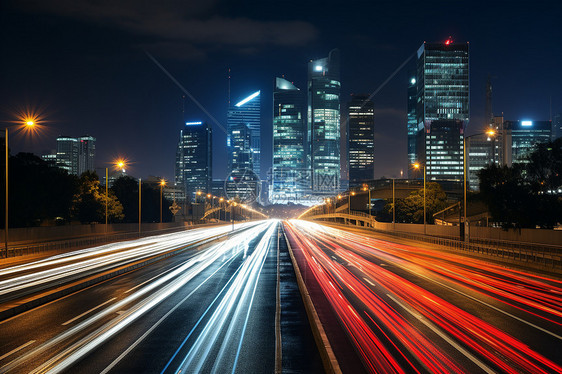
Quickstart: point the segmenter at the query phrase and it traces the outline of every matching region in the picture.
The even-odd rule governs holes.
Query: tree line
[[[514,163],[510,166],[491,164],[479,171],[479,193],[469,192],[469,204],[479,201],[484,202],[490,213],[493,222],[504,228],[543,228],[552,229],[562,222],[562,138],[554,141],[536,145],[533,151],[522,162]],[[423,187],[403,199],[396,199],[396,222],[411,223],[423,223]],[[426,220],[429,224],[434,222],[433,214],[437,213],[452,204],[439,184],[434,182],[428,182],[426,186]],[[379,221],[392,222],[392,200],[387,200],[383,209],[376,217]]]
[[[9,158],[9,227],[26,227],[50,224],[66,224],[74,222],[87,223],[105,223],[106,194],[104,186],[95,172],[85,172],[80,176],[70,175],[65,170],[52,166],[32,153],[20,153]],[[108,192],[107,202],[109,223],[131,223],[138,222],[138,181],[128,176],[123,176],[115,180]],[[142,222],[160,222],[160,189],[143,183],[141,192],[142,202]],[[163,222],[170,222],[173,217],[168,208],[172,202],[163,197]],[[1,191],[4,192],[5,174],[1,173]],[[0,227],[4,227],[4,215],[0,215]],[[3,212],[5,202],[0,198]]]

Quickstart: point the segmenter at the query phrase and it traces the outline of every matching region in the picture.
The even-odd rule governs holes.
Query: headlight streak
[[[238,358],[254,295],[262,268],[268,253],[270,240],[277,226],[276,222],[269,223],[269,228],[255,249],[244,261],[227,291],[200,334],[174,373],[186,372],[200,372],[209,359],[209,353],[217,342],[218,337],[230,321],[221,344],[217,356],[213,357],[214,361],[212,372],[218,372],[235,371]],[[234,361],[226,354],[226,350],[238,341],[238,349]],[[239,320],[245,313],[245,318],[241,327]]]
[[[183,286],[190,280],[220,258],[224,252],[228,252],[233,247],[240,246],[235,237],[247,235],[249,231],[243,231],[227,241],[214,245],[204,250],[199,251],[182,265],[173,271],[150,283],[113,305],[103,310],[64,332],[51,339],[0,368],[0,374],[9,371],[31,359],[36,358],[41,354],[86,329],[105,317],[115,313],[144,295],[151,293],[145,299],[132,306],[124,313],[116,317],[89,335],[49,360],[33,371],[36,372],[51,371],[55,372],[71,365],[100,344],[112,337],[125,327]],[[250,232],[263,230],[265,223],[255,224],[250,225]],[[155,289],[169,282],[159,290]],[[232,256],[238,255],[236,251]],[[230,231],[230,226],[225,230]],[[57,361],[60,362],[54,366]]]
[[[231,230],[228,225],[211,229],[207,232],[201,231],[194,232],[190,231],[172,234],[167,234],[142,240],[103,246],[101,252],[96,252],[97,247],[86,251],[82,250],[68,254],[63,259],[57,258],[29,264],[17,266],[17,271],[28,271],[43,266],[54,266],[62,262],[75,261],[94,256],[94,258],[28,274],[0,281],[0,296],[26,289],[36,289],[40,286],[47,287],[50,283],[68,278],[88,271],[92,272],[113,265],[117,266],[121,262],[130,262],[139,260],[178,248],[211,236],[226,233]],[[8,268],[0,272],[0,274],[13,274],[14,269]]]
[[[318,225],[300,221],[292,221],[287,227],[292,239],[302,251],[325,293],[332,303],[350,334],[357,334],[356,328],[345,321],[350,318],[343,313],[341,304],[346,302],[332,296],[338,290],[330,285],[332,281],[353,289],[354,293],[371,312],[400,342],[432,371],[440,371],[439,366],[435,367],[436,362],[427,361],[423,348],[433,346],[431,354],[435,354],[440,350],[432,344],[420,346],[414,345],[419,338],[414,338],[415,331],[400,331],[400,320],[391,307],[385,303],[357,277],[315,245],[309,238],[314,238],[322,242],[341,259],[347,263],[360,265],[362,272],[379,285],[395,295],[426,319],[502,370],[509,372],[514,370],[533,373],[556,371],[562,371],[562,367],[544,357],[507,334],[440,298],[400,277],[394,273],[363,258],[360,254],[368,254],[386,258],[390,262],[401,266],[419,264],[418,268],[425,269],[428,259],[420,259],[421,255],[406,256],[413,254],[402,247],[401,250],[392,250],[394,245],[373,239]],[[484,266],[482,272],[458,266],[452,266],[450,261],[459,260],[460,256],[443,255],[447,260],[431,258],[437,265],[426,267],[440,276],[445,272],[450,273],[450,278],[459,283],[467,281],[475,289],[487,281],[483,271],[502,274],[491,281],[493,285],[485,289],[501,294],[503,298],[511,296],[504,290],[515,291],[510,284],[504,285],[499,281],[508,271],[491,266]],[[511,282],[522,281],[531,282],[531,300],[527,300],[519,287],[520,295],[513,294],[510,298],[547,313],[558,315],[559,298],[543,295],[554,286],[531,279],[532,275],[526,273],[524,277],[517,277]],[[335,242],[334,238],[350,247],[353,251],[344,249]],[[543,307],[534,300],[543,300],[551,304],[547,307]],[[478,272],[477,277],[478,281],[470,281],[473,271]],[[367,342],[354,335],[355,344]],[[322,261],[309,260],[312,253]],[[357,350],[363,354],[367,348],[361,347]],[[457,269],[463,276],[454,276]],[[385,366],[374,366],[378,371]],[[376,327],[384,333],[380,326],[375,323]],[[384,243],[385,250],[378,249]],[[486,263],[473,260],[471,263]],[[377,241],[377,248],[372,244]]]

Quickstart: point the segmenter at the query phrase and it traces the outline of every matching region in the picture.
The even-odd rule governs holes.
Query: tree
[[[138,222],[138,181],[129,176],[121,176],[115,180],[111,189],[112,191],[121,203],[123,207],[123,213],[124,215],[123,222],[132,223]]]
[[[63,222],[70,219],[73,197],[77,190],[79,180],[74,176],[59,168],[49,166],[45,161],[30,153],[20,153],[9,159],[9,202],[10,226],[17,227],[36,226],[47,220],[53,220],[57,219]],[[1,190],[4,191],[4,175],[2,172],[2,183]],[[4,222],[4,215],[0,219],[3,228]]]
[[[396,199],[396,221],[408,223],[423,223],[424,199],[424,191],[422,187],[421,189],[414,191],[407,197],[403,199]],[[433,214],[447,207],[447,197],[441,186],[435,182],[426,183],[426,221],[433,224]],[[384,217],[392,217],[392,200],[388,200],[387,204],[384,209]]]
[[[479,174],[480,186],[480,197],[487,205],[494,221],[499,222],[505,228],[534,228],[538,226],[542,228],[552,228],[562,221],[562,198],[558,192],[562,185],[562,140],[558,140],[537,145],[535,149],[527,158],[526,163],[516,163],[511,166],[499,166],[492,164],[480,170]]]
[[[105,214],[106,198],[105,193],[100,192],[100,185],[99,178],[95,172],[86,171],[80,177],[78,191],[74,196],[73,209],[73,217],[82,223],[105,222]],[[123,220],[123,207],[112,192],[108,194],[108,222],[117,222]]]

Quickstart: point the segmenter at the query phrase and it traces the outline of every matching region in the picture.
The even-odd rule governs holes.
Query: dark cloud
[[[79,0],[43,1],[29,0],[15,3],[12,6],[32,12],[43,12],[121,29],[133,34],[158,39],[157,45],[161,48],[167,44],[173,46],[177,43],[183,43],[189,50],[198,45],[214,47],[222,45],[244,48],[269,45],[286,46],[302,46],[315,40],[319,33],[312,24],[297,20],[277,21],[257,20],[246,18],[234,18],[221,16],[214,12],[217,5],[215,1],[159,1],[154,3],[148,2],[101,0],[97,1]]]

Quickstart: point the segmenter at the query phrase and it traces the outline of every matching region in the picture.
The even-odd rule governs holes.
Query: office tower
[[[180,137],[176,154],[175,181],[176,187],[181,188],[185,191],[185,196],[189,202],[193,199],[197,191],[201,191],[206,193],[211,191],[212,171],[212,130],[211,126],[200,121],[186,122],[184,127],[180,132]]]
[[[227,146],[229,147],[231,156],[229,160],[229,171],[245,167],[249,167],[256,175],[260,176],[261,146],[260,134],[261,136],[260,126],[261,120],[260,115],[260,91],[257,91],[237,103],[229,108],[227,116]],[[248,128],[250,140],[247,147],[243,153],[250,155],[249,163],[237,164],[237,160],[232,159],[232,132],[235,127],[238,131],[243,124]]]
[[[455,43],[450,39],[442,43],[423,43],[417,53],[417,106],[416,111],[418,127],[416,146],[417,160],[426,163],[427,179],[432,180],[452,180],[461,181],[463,177],[463,141],[464,131],[469,119],[469,50],[468,43]]]
[[[87,135],[77,138],[78,152],[78,176],[87,171],[94,172],[95,170],[95,159],[96,151],[95,146],[96,140],[94,137]]]
[[[409,80],[408,86],[407,117],[407,141],[408,163],[408,174],[409,178],[413,177],[412,175],[413,169],[411,166],[417,161],[416,157],[416,137],[418,130],[418,126],[416,114],[417,96],[417,90],[416,79],[413,75]]]
[[[340,151],[339,147],[340,135],[340,61],[339,50],[335,49],[329,53],[328,57],[310,61],[308,65],[308,99],[307,134],[308,149],[307,160],[312,172],[312,188],[314,192],[332,194],[340,190]]]
[[[552,126],[551,121],[540,121],[520,120],[518,121],[505,121],[505,134],[508,145],[512,148],[508,151],[508,157],[507,164],[510,165],[517,162],[526,162],[526,157],[533,152],[535,145],[542,143],[551,141]]]
[[[304,93],[290,82],[282,78],[276,78],[273,94],[273,157],[272,192],[269,197],[270,202],[274,204],[281,204],[289,202],[297,202],[308,187],[310,182],[309,174],[305,167],[305,102]]]
[[[370,100],[368,95],[353,95],[347,106],[348,120],[348,147],[349,169],[349,183],[350,187],[361,185],[362,182],[374,179],[374,103]]]
[[[78,139],[66,136],[59,136],[56,140],[56,162],[57,166],[67,171],[69,174],[78,175]]]

